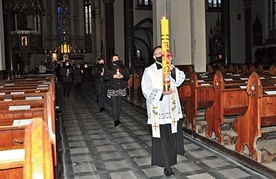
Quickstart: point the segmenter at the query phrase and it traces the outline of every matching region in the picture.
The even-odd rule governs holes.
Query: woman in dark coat
[[[65,61],[65,62],[63,66],[60,71],[61,78],[62,80],[63,87],[63,91],[64,99],[67,98],[69,98],[71,88],[73,81],[73,70],[69,62],[70,61]]]
[[[81,68],[81,66],[79,63],[76,68],[73,70],[74,78],[74,83],[77,89],[80,90],[81,88],[82,79],[83,71]]]
[[[103,78],[104,72],[104,59],[100,58],[97,58],[98,63],[95,65],[93,69],[92,74],[94,77],[95,88],[98,100],[98,104],[100,111],[105,111],[105,101],[107,89],[106,82]]]
[[[108,88],[107,92],[107,96],[111,98],[112,104],[112,111],[114,123],[115,128],[116,127],[121,123],[119,119],[120,115],[121,106],[123,97],[127,95],[126,88],[126,82],[129,78],[130,76],[125,66],[116,53],[112,57],[108,66],[109,67],[104,70],[104,80],[107,80],[107,84]]]

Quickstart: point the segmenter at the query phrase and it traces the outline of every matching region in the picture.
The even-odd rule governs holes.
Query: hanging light
[[[11,0],[8,2],[4,2],[5,7],[4,11],[5,13],[12,12],[16,14],[18,14],[22,13],[28,16],[31,15],[39,15],[43,16],[45,13],[44,5],[43,4],[42,0]]]

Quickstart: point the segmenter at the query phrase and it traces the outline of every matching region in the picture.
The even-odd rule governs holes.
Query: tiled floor
[[[63,100],[60,96],[60,88],[58,88],[58,99],[61,110],[58,121],[59,141],[59,148],[60,178],[69,179],[90,179],[94,178],[109,179],[121,179],[150,178],[154,179],[165,178],[163,174],[163,168],[151,165],[151,139],[146,122],[147,118],[144,111],[126,102],[123,103],[121,118],[122,125],[114,129],[112,118],[110,101],[107,99],[106,111],[100,113],[97,106],[95,94],[91,85],[87,84],[83,84],[81,91],[73,89],[69,99]],[[184,145],[186,151],[185,156],[178,156],[178,164],[173,167],[175,174],[174,178],[205,179],[222,179],[269,178],[247,167],[228,157],[225,153],[221,153],[206,146],[202,142],[183,133]]]

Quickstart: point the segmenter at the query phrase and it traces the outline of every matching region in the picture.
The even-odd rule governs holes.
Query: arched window
[[[152,0],[137,0],[137,9],[141,9],[145,10],[146,9],[151,10],[152,8]]]
[[[62,43],[64,41],[68,41],[69,39],[68,34],[69,26],[68,21],[66,21],[69,15],[68,4],[68,0],[58,0],[57,3],[57,16],[58,14],[57,23],[57,27],[58,29],[57,34],[59,43]]]
[[[136,51],[136,56],[137,58],[141,58],[141,51],[142,50],[138,49]]]
[[[85,18],[85,33],[87,34],[91,34],[92,32],[92,13],[91,0],[85,0],[84,2]]]
[[[208,0],[208,11],[220,11],[221,7],[221,0]]]

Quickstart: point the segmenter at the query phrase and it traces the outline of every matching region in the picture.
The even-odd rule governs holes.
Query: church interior
[[[185,154],[177,157],[177,164],[173,166],[174,178],[217,178],[221,179],[276,178],[276,23],[276,0],[261,1],[256,0],[51,0],[0,0],[0,86],[0,178],[7,179],[19,178],[34,179],[40,178],[49,179],[131,178],[166,178],[161,167],[151,165],[152,139],[147,123],[147,111],[146,100],[140,87],[144,69],[154,63],[153,54],[154,47],[163,45],[165,40],[173,66],[186,73],[185,80],[177,90],[183,114],[182,125]],[[96,66],[98,57],[104,59],[106,64],[111,62],[113,54],[119,54],[131,77],[125,82],[127,94],[123,99],[120,119],[122,124],[115,128],[112,119],[112,101],[106,96],[105,110],[99,110],[95,87],[95,79],[92,74],[93,67]],[[63,93],[64,87],[56,70],[65,66],[65,62],[69,62],[74,70],[80,67],[82,76],[79,86],[72,82],[71,94],[66,99]],[[162,22],[165,18],[168,22],[165,35]],[[167,58],[165,51],[162,58]]]

